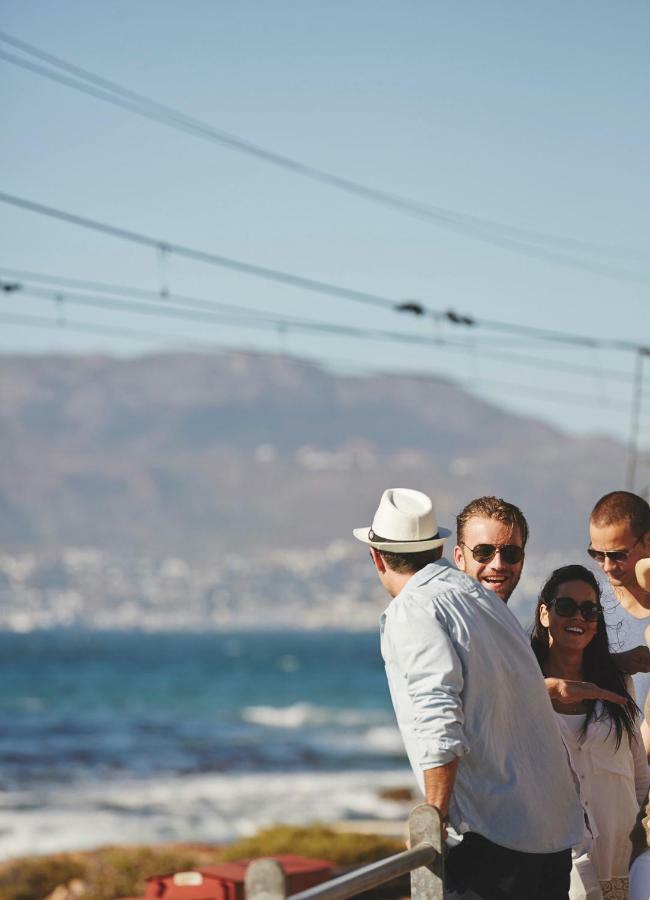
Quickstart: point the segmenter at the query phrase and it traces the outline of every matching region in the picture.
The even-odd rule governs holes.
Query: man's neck
[[[406,573],[398,573],[391,570],[386,583],[386,587],[390,596],[394,598],[399,595],[404,587],[416,573],[412,572]]]
[[[650,592],[643,590],[640,586],[636,586],[630,589],[623,586],[612,586],[612,589],[621,606],[629,613],[636,618],[643,618],[650,615]]]
[[[393,570],[387,569],[387,576],[384,581],[384,585],[392,598],[396,597],[402,590],[405,586],[421,569],[414,572],[402,573],[398,573]],[[435,562],[442,562],[442,557]]]

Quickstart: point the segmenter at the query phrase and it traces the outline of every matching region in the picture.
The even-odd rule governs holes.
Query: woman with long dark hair
[[[628,896],[628,877],[631,845],[629,836],[648,788],[648,768],[631,681],[617,667],[611,657],[601,603],[600,586],[591,572],[581,565],[569,565],[554,571],[543,587],[537,605],[531,645],[546,678],[577,682],[590,682],[619,696],[621,700],[579,700],[574,703],[552,701],[577,780],[581,799],[594,837],[590,858],[581,857],[574,861],[571,897],[604,898],[608,900],[625,900]],[[589,874],[594,872],[598,880],[589,887]]]

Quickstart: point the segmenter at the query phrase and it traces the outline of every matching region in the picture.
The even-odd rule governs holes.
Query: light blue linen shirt
[[[381,618],[381,646],[396,717],[411,765],[424,793],[424,771],[461,757],[449,811],[449,822],[457,833],[475,832],[504,847],[531,853],[556,852],[579,844],[583,838],[584,821],[568,759],[542,675],[525,632],[497,594],[487,590],[443,559],[418,571],[391,602]]]

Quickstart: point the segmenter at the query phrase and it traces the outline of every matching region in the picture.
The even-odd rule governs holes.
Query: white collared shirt
[[[631,849],[630,835],[640,809],[646,798],[650,779],[645,751],[638,723],[632,741],[624,730],[620,746],[616,747],[616,733],[612,721],[605,713],[603,704],[598,700],[595,711],[595,717],[589,724],[586,735],[581,734],[586,715],[555,714],[578,781],[581,802],[589,818],[594,841],[590,855],[600,880],[627,876]],[[627,690],[633,695],[632,684],[628,677]]]
[[[423,789],[423,772],[461,757],[449,812],[450,823],[457,832],[475,831],[502,846],[530,853],[556,852],[581,843],[584,830],[584,819],[560,733],[541,672],[524,630],[500,598],[443,560],[417,571],[381,616],[381,646],[396,717],[414,773]]]

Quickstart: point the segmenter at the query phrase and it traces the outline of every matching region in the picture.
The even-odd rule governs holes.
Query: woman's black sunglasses
[[[583,619],[589,622],[597,622],[601,616],[603,611],[600,604],[589,601],[580,604],[572,598],[568,597],[558,597],[549,601],[545,601],[545,605],[550,606],[554,606],[556,614],[561,617],[569,618],[575,616],[578,611]]]
[[[473,548],[461,541],[460,544],[470,550],[475,561],[482,563],[489,563],[499,552],[503,562],[507,564],[516,564],[522,561],[524,554],[524,550],[521,546],[512,544],[500,545],[486,544],[484,543],[478,544]]]

